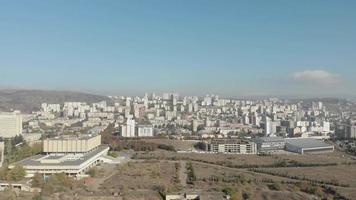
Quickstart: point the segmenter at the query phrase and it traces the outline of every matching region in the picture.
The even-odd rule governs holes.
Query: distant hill
[[[27,90],[5,89],[0,89],[0,111],[20,110],[24,113],[31,113],[32,111],[36,111],[40,109],[40,105],[44,102],[51,103],[59,103],[61,104],[67,101],[80,101],[89,103],[98,102],[103,100],[110,101],[109,97],[103,96],[90,94],[78,92],[64,91],[57,91],[35,90]]]

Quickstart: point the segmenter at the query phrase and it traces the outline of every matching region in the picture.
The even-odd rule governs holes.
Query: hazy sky
[[[263,95],[296,95],[317,96],[356,95],[356,1],[316,0],[279,1],[275,0],[268,1],[206,0],[150,0],[142,1],[127,0],[73,1],[69,0],[47,1],[0,1],[0,87],[12,87],[67,90],[81,90],[104,94],[139,94],[145,92],[174,91],[187,94],[215,93],[226,96]]]

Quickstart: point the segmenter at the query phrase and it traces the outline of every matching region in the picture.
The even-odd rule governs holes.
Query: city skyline
[[[147,92],[176,92],[189,95],[217,94],[228,97],[252,96],[355,97],[356,91],[352,86],[356,84],[355,79],[356,70],[354,57],[356,52],[356,28],[354,8],[355,2],[340,3],[331,1],[261,2],[249,4],[235,1],[227,1],[223,4],[212,1],[154,1],[150,2],[128,1],[108,1],[104,4],[98,2],[27,2],[19,3],[3,0],[0,9],[0,69],[2,76],[0,83],[0,88],[16,88],[58,90],[70,90],[109,95],[141,95]]]

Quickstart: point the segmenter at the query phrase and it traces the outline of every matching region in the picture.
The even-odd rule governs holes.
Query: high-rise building
[[[22,134],[22,117],[19,111],[14,111],[16,112],[9,112],[11,113],[6,112],[0,113],[0,137],[5,138],[11,138],[16,136]]]
[[[195,134],[198,130],[198,128],[199,124],[197,120],[193,120],[192,123],[192,130]]]
[[[126,124],[127,125],[122,125],[121,128],[121,136],[124,137],[135,137],[135,120],[128,118]]]
[[[264,116],[264,120],[265,136],[267,137],[274,136],[275,131],[274,133],[273,129],[273,123],[270,117],[266,116]]]

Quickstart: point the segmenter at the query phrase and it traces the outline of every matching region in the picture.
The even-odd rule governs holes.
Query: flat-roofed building
[[[255,138],[254,141],[257,145],[257,149],[261,152],[275,151],[282,150],[285,148],[285,139],[280,137],[258,137],[260,138]]]
[[[124,137],[133,137],[137,136],[135,134],[135,129],[136,131],[135,126],[135,120],[134,120],[130,118],[128,118],[125,125],[121,125],[121,136]]]
[[[22,134],[22,117],[20,112],[18,111],[14,111],[16,112],[4,112],[0,113],[0,137],[5,138],[11,138],[19,135]]]
[[[151,125],[138,125],[137,128],[137,133],[138,135],[136,136],[141,137],[153,137],[153,126]]]
[[[222,153],[241,154],[256,154],[257,152],[257,146],[255,142],[245,140],[237,139],[213,139],[208,145],[208,151],[215,153]]]
[[[320,140],[309,138],[286,138],[286,150],[289,151],[302,154],[312,154],[329,153],[334,151],[334,146],[330,144],[328,144]]]
[[[43,140],[43,152],[46,153],[80,153],[87,152],[93,149],[98,147],[101,143],[101,135],[81,135],[79,136],[62,136]]]
[[[27,177],[31,177],[38,173],[48,176],[57,173],[63,173],[78,178],[85,176],[86,171],[98,163],[103,161],[109,149],[108,146],[101,145],[101,135],[81,135],[76,137],[70,136],[65,136],[49,139],[45,139],[43,142],[43,148],[44,150],[42,154],[37,155],[27,158],[9,166],[11,168],[17,165],[21,165],[26,169]]]

